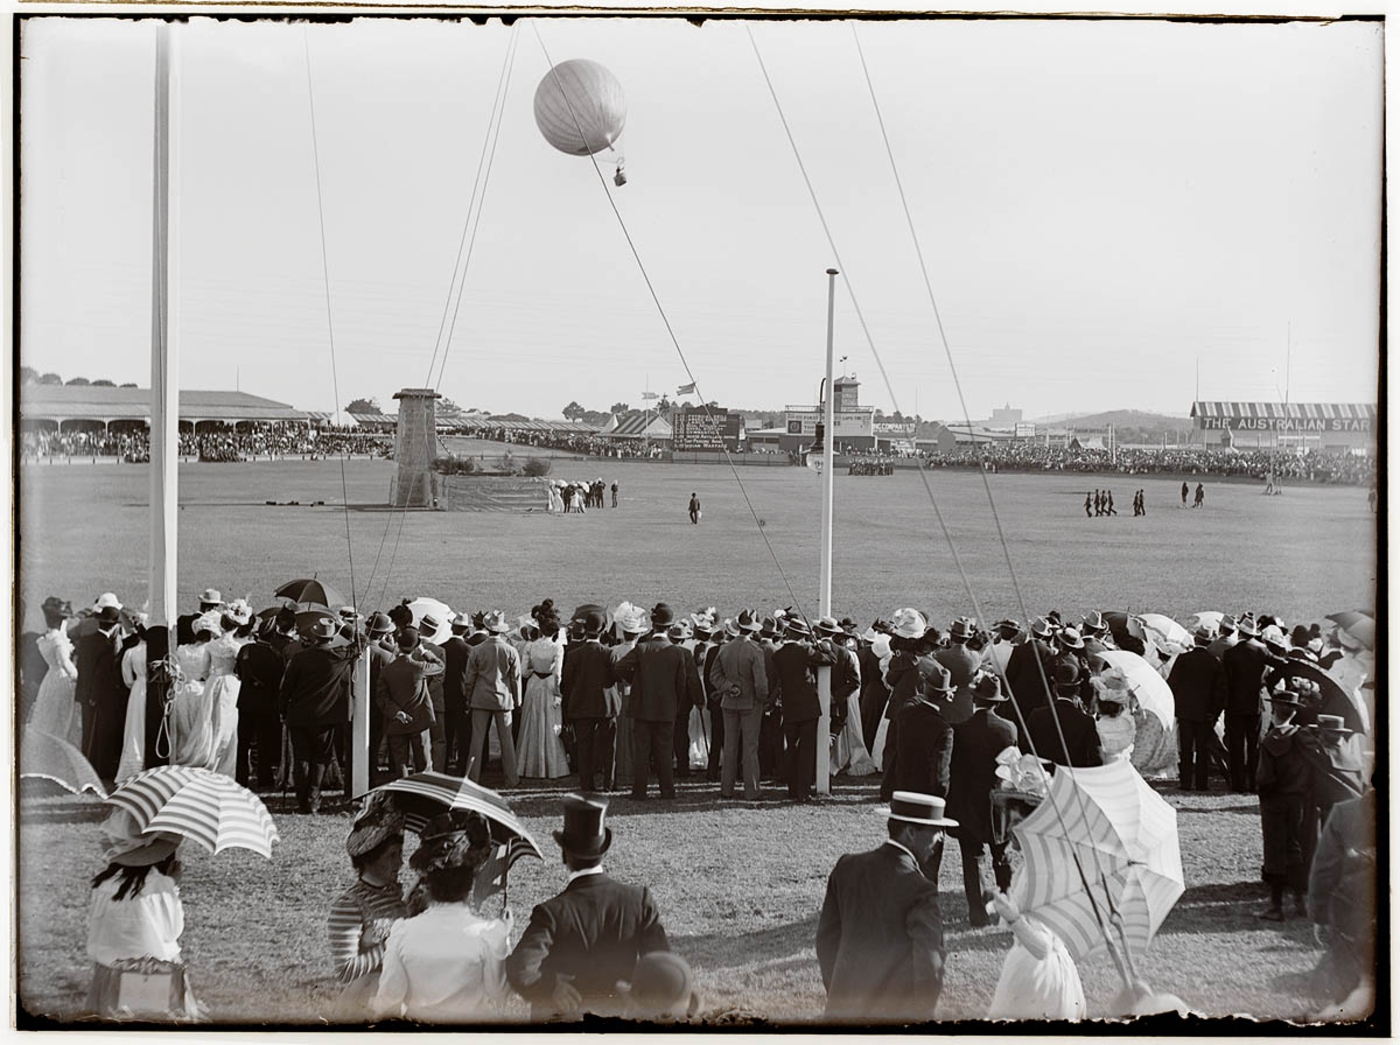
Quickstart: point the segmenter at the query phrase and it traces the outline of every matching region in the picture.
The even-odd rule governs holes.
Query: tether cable
[[[643,262],[639,251],[614,200],[596,156],[589,153],[592,166],[640,272],[686,375],[696,387],[696,394],[703,404],[707,418],[713,420],[713,414],[699,389],[699,385]],[[760,536],[781,578],[794,606],[805,621],[807,617],[768,537],[729,452],[721,439],[721,449]],[[588,142],[577,113],[555,70],[555,65],[542,38],[536,22],[531,22],[532,27],[550,68],[550,73],[568,108],[581,140]]]

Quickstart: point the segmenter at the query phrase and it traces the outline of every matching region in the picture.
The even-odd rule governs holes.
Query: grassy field
[[[761,535],[728,468],[556,461],[555,476],[619,481],[623,507],[569,517],[392,513],[382,510],[393,465],[355,461],[345,476],[334,462],[187,466],[182,471],[180,599],[185,606],[207,585],[268,602],[277,582],[313,572],[350,591],[348,524],[358,602],[372,608],[408,595],[431,594],[468,610],[496,606],[516,615],[548,595],[564,606],[595,600],[669,601],[678,608],[799,605],[816,613],[817,478],[796,468],[743,469],[744,491],[763,524]],[[1146,487],[1149,516],[1085,519],[1084,489],[1102,476],[992,476],[997,506],[1029,612],[1127,608],[1184,616],[1203,609],[1275,611],[1291,622],[1375,603],[1376,526],[1361,489],[1289,488],[1284,497],[1263,498],[1256,485],[1209,483],[1204,511],[1181,510],[1178,480],[1114,479],[1115,498],[1126,507],[1135,488]],[[741,1013],[782,1023],[818,1018],[823,997],[812,943],[826,875],[839,853],[873,847],[883,836],[873,780],[838,782],[832,799],[809,807],[719,801],[716,784],[684,784],[673,807],[614,799],[612,873],[653,887],[674,946],[694,964],[708,1014]],[[216,1021],[318,1022],[334,997],[325,944],[325,912],[352,877],[343,849],[349,809],[316,818],[281,813],[280,796],[269,796],[283,839],[270,863],[240,851],[213,857],[186,846],[184,945],[198,994]],[[1177,808],[1187,889],[1139,968],[1153,983],[1212,1015],[1300,1018],[1312,1008],[1308,977],[1318,957],[1307,922],[1258,923],[1261,851],[1257,802],[1244,796],[1181,794],[1164,785],[1161,793]],[[20,593],[32,611],[52,592],[82,603],[109,589],[138,606],[146,596],[146,469],[128,465],[24,468],[20,482]],[[89,878],[97,870],[99,806],[93,800],[54,796],[27,782],[18,807],[18,988],[26,1010],[66,1019],[81,1005],[90,972],[83,955]],[[838,478],[834,610],[864,621],[903,605],[924,607],[940,622],[971,605],[917,475]],[[978,475],[936,471],[929,480],[985,616],[1021,615]],[[940,1019],[975,1019],[985,1012],[1011,937],[1006,931],[968,928],[956,846],[941,869],[950,957]],[[564,883],[562,866],[525,860],[512,877],[511,901],[519,920]],[[567,779],[508,794],[536,837],[547,843]],[[1117,985],[1106,959],[1081,969],[1091,1012],[1101,1012]],[[704,522],[691,527],[684,511],[691,490],[704,502]]]

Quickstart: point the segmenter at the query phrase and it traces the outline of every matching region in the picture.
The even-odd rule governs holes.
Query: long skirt
[[[145,767],[146,718],[147,689],[145,677],[139,676],[133,681],[128,702],[123,734],[123,747],[116,778],[119,783],[127,781],[142,772]]]
[[[851,777],[867,776],[878,772],[878,767],[866,747],[860,713],[858,694],[853,693],[847,697],[847,710],[846,724],[832,746],[830,771],[832,775],[845,771]]]

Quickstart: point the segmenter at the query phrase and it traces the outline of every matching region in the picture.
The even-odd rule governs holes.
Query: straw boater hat
[[[362,811],[355,821],[346,840],[347,853],[352,859],[371,851],[390,838],[403,836],[405,821],[403,812],[398,809],[391,796],[383,792],[376,792],[371,795]]]
[[[1287,689],[1269,694],[1268,698],[1272,704],[1287,706],[1298,708],[1304,707],[1300,694],[1292,690]]]
[[[223,598],[221,593],[217,589],[209,588],[202,593],[199,600],[202,608],[222,606],[223,602]]]
[[[612,839],[612,831],[603,824],[608,801],[601,797],[574,793],[566,796],[562,799],[564,819],[563,831],[553,830],[553,837],[566,854],[586,858],[601,857],[609,850]]]
[[[494,633],[501,634],[510,630],[510,626],[501,610],[490,610],[483,619],[483,625],[486,630]]]
[[[844,627],[832,617],[828,616],[822,616],[814,625],[816,631],[829,636],[835,636],[845,633]]]
[[[945,800],[940,797],[920,793],[904,791],[894,791],[890,805],[877,807],[876,814],[892,820],[928,826],[952,828],[958,826],[958,821],[945,817]]]
[[[1356,731],[1346,726],[1344,717],[1333,715],[1325,715],[1319,714],[1317,718],[1317,725],[1321,731],[1331,733],[1354,734]]]
[[[751,633],[758,631],[764,626],[759,620],[753,609],[742,609],[734,620],[734,626],[739,631]]]
[[[129,867],[146,867],[160,862],[176,850],[181,840],[179,835],[160,831],[143,833],[132,814],[123,809],[116,809],[101,826],[104,840],[103,857],[107,862]]]

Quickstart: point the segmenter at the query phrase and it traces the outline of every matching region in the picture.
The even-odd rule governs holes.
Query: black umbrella
[[[1284,671],[1290,677],[1307,679],[1317,684],[1320,691],[1321,702],[1317,710],[1319,714],[1342,716],[1347,727],[1360,733],[1368,732],[1365,715],[1358,706],[1356,701],[1335,678],[1319,665],[1306,660],[1290,658]]]
[[[287,582],[275,590],[275,595],[304,604],[311,604],[331,609],[346,605],[350,602],[335,589],[313,577],[309,579],[298,579]]]

